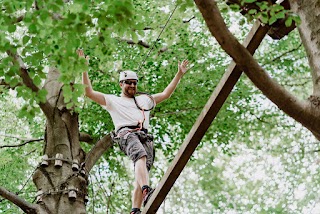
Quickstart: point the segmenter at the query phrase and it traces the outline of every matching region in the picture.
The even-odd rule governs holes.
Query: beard
[[[125,95],[127,95],[129,97],[134,97],[134,96],[136,93],[136,88],[129,87],[125,89]]]

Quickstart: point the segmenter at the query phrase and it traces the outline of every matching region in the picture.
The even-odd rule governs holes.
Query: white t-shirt
[[[141,111],[136,105],[133,98],[124,97],[120,97],[115,95],[108,94],[104,94],[105,101],[107,106],[101,106],[105,109],[110,113],[113,122],[115,127],[116,132],[120,127],[129,126],[134,126],[138,125],[139,121],[143,122],[143,128],[148,129],[149,125],[150,111]],[[146,95],[135,96],[135,98],[138,104],[142,109],[149,109],[155,104],[153,99]]]

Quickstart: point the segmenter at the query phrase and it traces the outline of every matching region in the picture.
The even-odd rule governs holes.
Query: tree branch
[[[93,144],[93,138],[91,137],[92,136],[86,133],[80,132],[79,141],[83,142],[87,142],[89,144]]]
[[[0,195],[4,198],[10,201],[22,209],[25,213],[32,214],[36,214],[38,209],[38,206],[34,204],[32,204],[26,201],[20,197],[13,193],[0,186]]]
[[[106,151],[113,146],[114,143],[113,142],[110,134],[108,134],[97,142],[95,146],[91,149],[89,153],[87,154],[85,162],[85,166],[87,171],[90,172],[90,171],[95,164],[105,151]]]
[[[23,81],[23,84],[27,86],[29,88],[34,92],[38,92],[40,90],[34,83],[31,77],[29,76],[28,71],[20,56],[11,52],[9,49],[8,51],[6,51],[8,55],[12,57],[14,61],[14,63],[18,63],[18,64],[20,68],[20,74],[19,74]],[[52,108],[50,104],[46,101],[45,103],[39,103],[39,105],[40,107],[47,117],[49,116],[52,111]]]
[[[2,148],[9,148],[16,147],[20,147],[33,142],[43,141],[44,140],[43,138],[35,139],[25,139],[18,136],[6,135],[1,135],[0,133],[0,136],[15,138],[21,141],[26,141],[20,144],[12,145],[6,145],[0,146],[0,150]],[[87,142],[89,144],[93,144],[93,139],[89,134],[85,133],[80,133],[79,140],[82,142]]]
[[[34,84],[32,79],[31,78],[28,73],[28,71],[21,58],[19,55],[13,53],[9,50],[7,51],[6,51],[8,55],[12,57],[14,60],[14,62],[18,63],[18,64],[20,68],[20,75],[23,80],[23,83],[28,87],[34,92],[38,92],[39,90],[39,88]]]
[[[288,115],[300,123],[312,132],[320,134],[320,115],[319,108],[306,101],[299,100],[269,76],[265,70],[257,63],[253,57],[239,42],[230,32],[227,27],[214,0],[194,0],[200,11],[211,33],[216,39],[220,45],[233,59],[237,64],[245,73],[250,79],[262,92],[269,99]]]
[[[6,148],[21,147],[27,144],[34,142],[43,141],[43,139],[32,139],[28,140],[20,144],[12,145],[6,145],[0,146],[0,149],[5,148]]]
[[[10,85],[3,80],[5,79],[0,79],[0,85],[5,86],[5,88],[10,88]]]
[[[11,89],[15,89],[17,85],[18,86],[21,86],[22,84],[23,83],[18,83],[15,87],[11,87],[10,84],[9,84],[4,81],[4,79],[0,79],[0,85],[6,86],[4,87],[8,89],[10,88]]]
[[[0,134],[0,136],[9,138],[13,138],[17,139],[21,141],[25,141],[29,140],[29,139],[21,137],[21,136],[12,135],[8,134]]]
[[[135,45],[136,44],[140,45],[146,48],[150,48],[150,45],[148,43],[144,42],[141,40],[140,39],[137,43],[132,40],[126,39],[122,39],[119,41],[123,41],[129,44]]]
[[[299,49],[302,45],[302,43],[299,43],[301,44],[297,47],[290,50],[287,50],[289,51],[283,53],[271,60],[261,64],[263,66],[272,62],[274,62],[281,59],[282,57],[286,55]]]
[[[139,45],[145,48],[150,48],[151,46],[147,43],[141,40],[137,41],[139,42],[134,42],[133,40],[125,39],[117,39],[120,41],[128,43],[126,44],[135,45]],[[162,53],[168,50],[168,47],[165,47],[161,48],[158,52],[158,54]]]
[[[192,20],[195,19],[195,16],[191,17],[191,18],[187,20],[183,20],[183,23],[188,23]]]

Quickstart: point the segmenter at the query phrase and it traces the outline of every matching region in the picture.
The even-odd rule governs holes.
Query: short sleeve
[[[151,96],[146,96],[149,98],[147,99],[148,105],[148,109],[152,108],[153,110],[156,106],[156,103],[154,98]]]
[[[148,110],[152,110],[156,105],[156,103],[152,96],[144,94],[141,95],[136,98],[137,100],[137,102],[141,109],[142,108]]]
[[[106,105],[101,105],[104,109],[108,110],[112,109],[112,105],[113,101],[112,103],[113,97],[115,95],[108,94],[104,94],[104,97]]]

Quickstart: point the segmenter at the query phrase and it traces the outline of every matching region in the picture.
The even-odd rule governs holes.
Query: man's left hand
[[[189,63],[189,61],[187,60],[183,60],[182,63],[178,62],[178,71],[182,73],[183,74],[185,74],[187,72],[188,68],[187,67]]]

